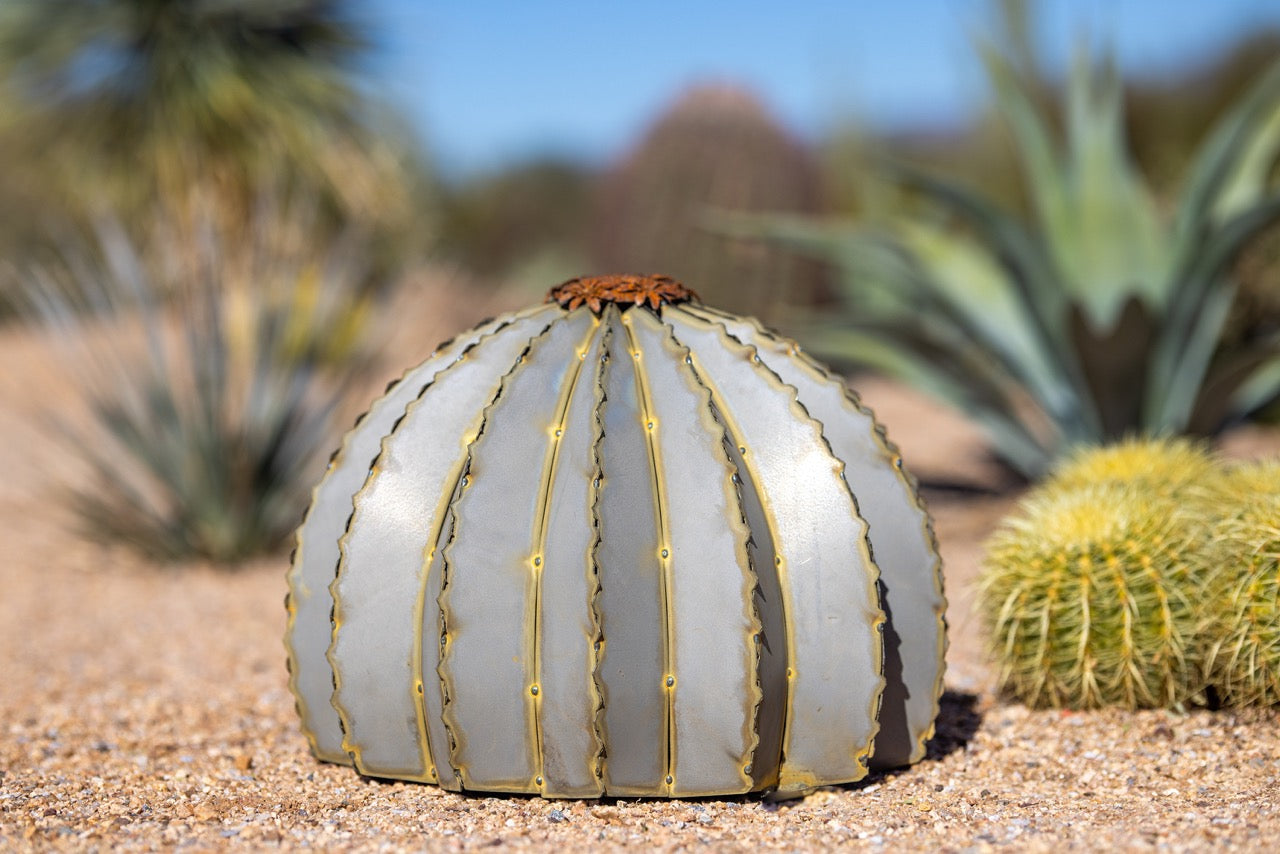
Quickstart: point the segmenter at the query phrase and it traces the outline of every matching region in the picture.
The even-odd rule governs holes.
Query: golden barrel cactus
[[[1204,555],[1207,565],[1207,590],[1203,600],[1206,617],[1204,635],[1209,648],[1207,668],[1210,680],[1224,706],[1280,705],[1280,459],[1240,465],[1230,470],[1224,479],[1233,499],[1213,529],[1212,544]]]
[[[1105,480],[1095,484],[1062,487],[1052,482],[1033,491],[1021,504],[1021,513],[1007,518],[989,542],[980,582],[980,606],[998,668],[1000,689],[1031,707],[1086,709],[1115,705],[1131,709],[1171,707],[1187,701],[1202,688],[1197,597],[1201,582],[1198,555],[1207,527],[1195,503],[1160,493],[1145,484]]]
[[[320,759],[353,764],[363,774],[435,783],[450,789],[537,793],[547,797],[694,796],[773,789],[784,795],[862,778],[870,765],[895,766],[921,759],[937,711],[946,641],[940,567],[929,519],[898,456],[874,420],[839,380],[754,322],[702,306],[689,290],[667,277],[611,276],[571,280],[553,290],[547,304],[496,318],[453,340],[391,387],[347,436],[312,498],[289,573],[287,638],[293,691],[312,750]]]

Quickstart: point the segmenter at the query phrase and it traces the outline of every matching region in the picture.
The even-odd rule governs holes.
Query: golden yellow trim
[[[750,791],[754,785],[752,773],[743,769],[752,767],[759,740],[757,717],[764,697],[758,678],[761,651],[756,639],[763,627],[754,605],[754,594],[758,581],[748,545],[751,535],[734,478],[737,471],[723,444],[734,439],[728,435],[727,426],[716,418],[716,410],[710,389],[693,366],[691,351],[677,339],[671,326],[646,311],[631,311],[627,315],[635,323],[647,324],[651,332],[661,337],[662,346],[673,360],[676,372],[685,382],[688,389],[702,399],[703,408],[697,413],[709,436],[716,437],[711,454],[718,459],[723,469],[722,489],[726,508],[738,508],[738,518],[731,517],[726,521],[735,534],[735,552],[739,565],[744,568],[741,592],[747,629],[745,645],[752,660],[747,691],[749,707],[745,709],[742,735],[746,749],[738,765],[742,792]],[[727,788],[721,786],[714,791],[703,792],[681,791],[682,796],[727,793]],[[661,549],[659,557],[668,558],[667,549]]]
[[[441,780],[437,770],[440,760],[448,756],[447,745],[441,754],[432,744],[426,720],[425,690],[426,678],[423,671],[422,650],[424,625],[426,616],[426,592],[429,585],[430,571],[449,512],[461,489],[463,476],[463,465],[461,461],[449,471],[445,482],[451,486],[443,491],[434,511],[439,521],[433,528],[424,551],[420,582],[415,604],[414,641],[411,653],[411,667],[419,690],[416,708],[418,726],[424,761],[427,768],[426,781],[435,782],[445,788],[456,789],[457,774],[449,774],[447,783]],[[478,426],[473,423],[473,430],[464,435],[464,445],[468,450],[475,439]]]
[[[330,643],[326,653],[334,678],[334,690],[331,696],[331,704],[337,712],[343,729],[343,747],[358,770],[366,774],[360,746],[351,741],[349,717],[338,699],[342,686],[341,673],[333,654],[342,623],[342,602],[336,592],[347,564],[347,545],[357,509],[353,509],[347,528],[339,540],[340,564],[328,588],[334,602]],[[430,772],[439,764],[433,760],[425,719],[425,709],[415,686],[426,683],[421,674],[421,629],[428,564],[423,570],[415,610],[416,620],[410,666],[418,674],[414,684],[414,702],[423,759],[423,773],[419,775],[393,775],[378,771],[374,776],[428,783],[438,782],[446,788],[457,788],[447,785]],[[424,396],[442,374],[465,360],[470,351],[490,340],[517,321],[538,315],[539,310],[530,309],[504,317],[502,324],[467,347],[454,362],[442,369],[422,390],[417,398],[406,406],[406,410],[394,427],[382,440],[379,452],[362,487],[353,498],[353,508],[358,508],[362,498],[371,487],[386,453],[388,442],[411,411],[421,405]],[[436,510],[438,517],[423,550],[424,555],[436,546],[447,513],[440,513],[441,506],[447,509],[452,498],[452,490],[444,492]],[[457,485],[462,466],[461,462],[451,469],[444,482]],[[468,433],[464,446],[469,446],[471,439]],[[553,323],[554,318],[544,327],[543,332]]]
[[[542,726],[541,728],[542,696],[538,689],[542,674],[542,583],[544,567],[542,557],[546,550],[546,535],[551,512],[551,495],[560,458],[563,436],[575,388],[582,372],[586,350],[590,349],[592,338],[596,335],[600,322],[598,317],[592,316],[592,323],[576,351],[578,356],[563,385],[556,403],[556,418],[550,431],[551,437],[542,472],[532,540],[533,558],[530,565],[534,576],[534,592],[531,617],[527,617],[529,627],[532,664],[530,701],[534,738],[535,760],[535,786],[540,794],[546,795]]]
[[[772,387],[789,395],[791,407],[801,422],[810,425],[837,464],[836,473],[850,498],[853,514],[863,533],[857,546],[868,570],[865,580],[866,597],[870,613],[879,615],[870,626],[873,659],[883,662],[883,612],[880,608],[878,588],[879,570],[872,557],[866,533],[868,525],[857,508],[856,499],[843,476],[844,464],[831,451],[820,425],[798,399],[797,390],[785,383],[759,359],[757,347],[741,343],[715,320],[696,314],[684,306],[667,306],[665,311],[695,327],[701,326],[718,335],[726,347],[741,354],[757,373]],[[801,791],[813,788],[816,777],[807,769],[786,768],[786,754],[792,738],[795,662],[793,622],[785,619],[787,630],[788,688],[778,792]],[[882,672],[871,695],[868,714],[872,723],[867,744],[852,755],[856,766],[861,766],[861,773],[846,780],[822,780],[818,784],[853,782],[865,776],[879,725],[878,710],[885,682]],[[772,533],[777,531],[776,518],[765,493],[757,491]],[[758,472],[748,448],[740,445],[744,462],[754,481],[758,483]],[[733,434],[742,435],[731,415],[720,408]],[[794,614],[791,597],[783,586],[784,611]],[[777,566],[780,580],[788,578],[787,560]],[[706,377],[714,398],[718,391],[713,378]],[[774,536],[775,548],[779,539]]]
[[[933,737],[944,687],[946,653],[949,647],[946,617],[947,602],[940,549],[931,517],[916,480],[904,466],[900,451],[888,437],[886,427],[877,420],[874,413],[846,383],[805,352],[798,343],[768,330],[754,318],[733,316],[710,306],[688,304],[681,309],[710,321],[717,316],[746,323],[763,339],[771,343],[779,356],[792,359],[811,376],[840,388],[842,402],[847,410],[865,417],[871,425],[871,435],[883,461],[890,466],[921,516],[921,530],[929,551],[933,557],[932,576],[939,604],[935,608],[935,618],[939,636],[936,649],[937,673],[933,690],[933,712],[928,727],[918,735],[909,760],[914,763],[924,758],[928,741]]]
[[[670,600],[670,539],[666,508],[667,500],[662,474],[661,452],[653,432],[659,428],[653,413],[652,398],[642,352],[633,330],[630,313],[624,313],[620,319],[627,338],[627,347],[634,359],[637,393],[641,417],[647,428],[644,433],[650,461],[651,486],[653,491],[660,551],[667,556],[661,554],[660,595],[663,613],[663,672],[669,675],[673,673],[673,631],[672,604]],[[670,795],[675,781],[674,678],[665,686],[664,723],[665,738],[663,763],[666,770],[663,786],[664,795]]]

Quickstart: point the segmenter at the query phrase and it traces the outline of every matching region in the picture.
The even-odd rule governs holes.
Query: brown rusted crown
[[[567,281],[550,290],[547,301],[555,301],[565,308],[571,310],[585,304],[595,313],[600,313],[605,303],[614,303],[624,307],[647,304],[655,310],[662,304],[676,304],[698,299],[696,293],[671,277],[660,275],[648,275],[616,274],[598,276],[578,277]]]

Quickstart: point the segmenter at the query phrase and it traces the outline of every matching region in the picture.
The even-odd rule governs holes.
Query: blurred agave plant
[[[1248,241],[1280,217],[1280,194],[1269,188],[1269,176],[1280,148],[1280,66],[1274,68],[1211,129],[1195,159],[1172,216],[1166,218],[1128,154],[1123,134],[1123,87],[1113,63],[1080,58],[1068,84],[1061,144],[1008,60],[990,50],[985,55],[1000,111],[1010,126],[1032,213],[1029,223],[1002,209],[977,190],[902,166],[892,166],[894,177],[946,216],[934,220],[904,215],[864,227],[780,217],[729,220],[726,227],[737,233],[765,236],[832,263],[843,272],[843,317],[812,330],[807,343],[834,361],[882,369],[967,413],[989,433],[996,452],[1026,477],[1040,476],[1061,454],[1080,444],[1105,442],[1127,434],[1208,433],[1280,396],[1280,333],[1272,330],[1229,345],[1222,334],[1237,293],[1229,268]]]
[[[252,247],[226,246],[208,223],[194,235],[163,234],[144,250],[130,240],[117,220],[99,224],[95,250],[85,253],[64,245],[62,265],[32,270],[24,288],[31,307],[58,334],[88,405],[89,418],[55,412],[56,426],[92,471],[91,481],[75,486],[74,506],[91,535],[109,541],[124,541],[150,555],[168,560],[199,556],[231,562],[283,542],[301,514],[335,407],[355,373],[330,370],[339,358],[357,362],[367,327],[363,305],[352,304],[351,286],[363,273],[358,239],[336,245],[321,259],[281,250],[271,236],[287,228],[263,216],[253,231],[263,237]]]

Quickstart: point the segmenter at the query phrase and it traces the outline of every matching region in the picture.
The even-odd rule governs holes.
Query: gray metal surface
[[[771,528],[787,620],[789,669],[788,696],[778,791],[801,791],[827,783],[853,781],[865,776],[877,725],[877,712],[883,687],[881,630],[884,619],[876,586],[879,573],[871,557],[865,527],[843,476],[843,464],[831,454],[818,423],[798,404],[794,390],[761,364],[755,350],[738,343],[718,324],[668,305],[663,318],[672,325],[677,340],[691,348],[694,363],[739,445],[744,463],[760,495]]]
[[[589,311],[581,308],[553,324],[547,332],[532,341],[520,364],[504,377],[497,397],[484,411],[479,433],[469,450],[460,492],[453,504],[454,534],[444,550],[444,576],[439,605],[446,638],[438,668],[445,688],[444,722],[452,738],[451,760],[466,788],[541,793],[545,784],[542,755],[544,737],[539,718],[542,693],[538,663],[538,628],[543,597],[560,595],[556,589],[543,590],[544,515],[568,406],[585,362],[581,357],[598,323]],[[585,597],[578,602],[584,612],[589,605]]]
[[[622,319],[629,345],[642,354],[635,362],[641,382],[659,499],[663,507],[660,557],[665,573],[666,624],[669,654],[665,684],[670,703],[669,793],[687,796],[744,792],[752,787],[750,768],[757,741],[755,715],[761,699],[757,676],[756,636],[761,628],[751,603],[756,580],[749,562],[747,543],[749,536],[733,480],[735,471],[724,450],[725,429],[713,416],[709,393],[689,364],[689,351],[675,342],[669,329],[649,311],[628,311]],[[612,576],[601,579],[607,589]]]
[[[426,688],[419,662],[427,567],[470,443],[479,430],[482,412],[528,342],[563,313],[554,310],[516,319],[439,375],[406,410],[405,415],[387,437],[365,485],[357,495],[349,527],[340,544],[341,562],[331,589],[335,603],[333,637],[328,656],[335,675],[333,703],[343,721],[344,747],[362,773],[429,782],[433,756],[419,699]]]
[[[601,539],[596,553],[602,587],[598,601],[603,642],[599,672],[604,707],[603,722],[606,741],[605,783],[608,793],[616,795],[664,795],[670,758],[668,697],[664,683],[669,652],[667,645],[664,568],[660,557],[662,525],[636,365],[638,360],[616,308],[610,305],[603,314],[610,333],[609,362],[605,376],[605,405],[599,456],[602,473],[597,506]]]
[[[442,345],[430,358],[404,374],[383,397],[376,400],[355,427],[347,433],[321,481],[312,492],[311,503],[299,531],[289,573],[289,610],[285,642],[289,657],[291,684],[296,696],[303,729],[316,756],[329,762],[350,763],[343,746],[338,714],[329,703],[333,685],[333,672],[325,656],[332,633],[330,618],[333,601],[328,588],[335,575],[339,557],[338,534],[344,530],[352,511],[352,498],[363,483],[385,436],[426,385],[462,353],[508,321],[492,320]]]
[[[740,342],[757,348],[765,364],[798,391],[799,400],[822,427],[836,457],[845,463],[847,480],[869,525],[868,533],[875,561],[881,570],[883,604],[887,618],[885,630],[885,688],[872,768],[893,768],[923,759],[927,740],[932,736],[943,684],[946,644],[945,601],[941,562],[928,515],[896,449],[889,442],[870,411],[863,407],[842,381],[803,354],[795,343],[767,332],[756,321],[701,307],[690,307],[684,310],[720,324]]]

